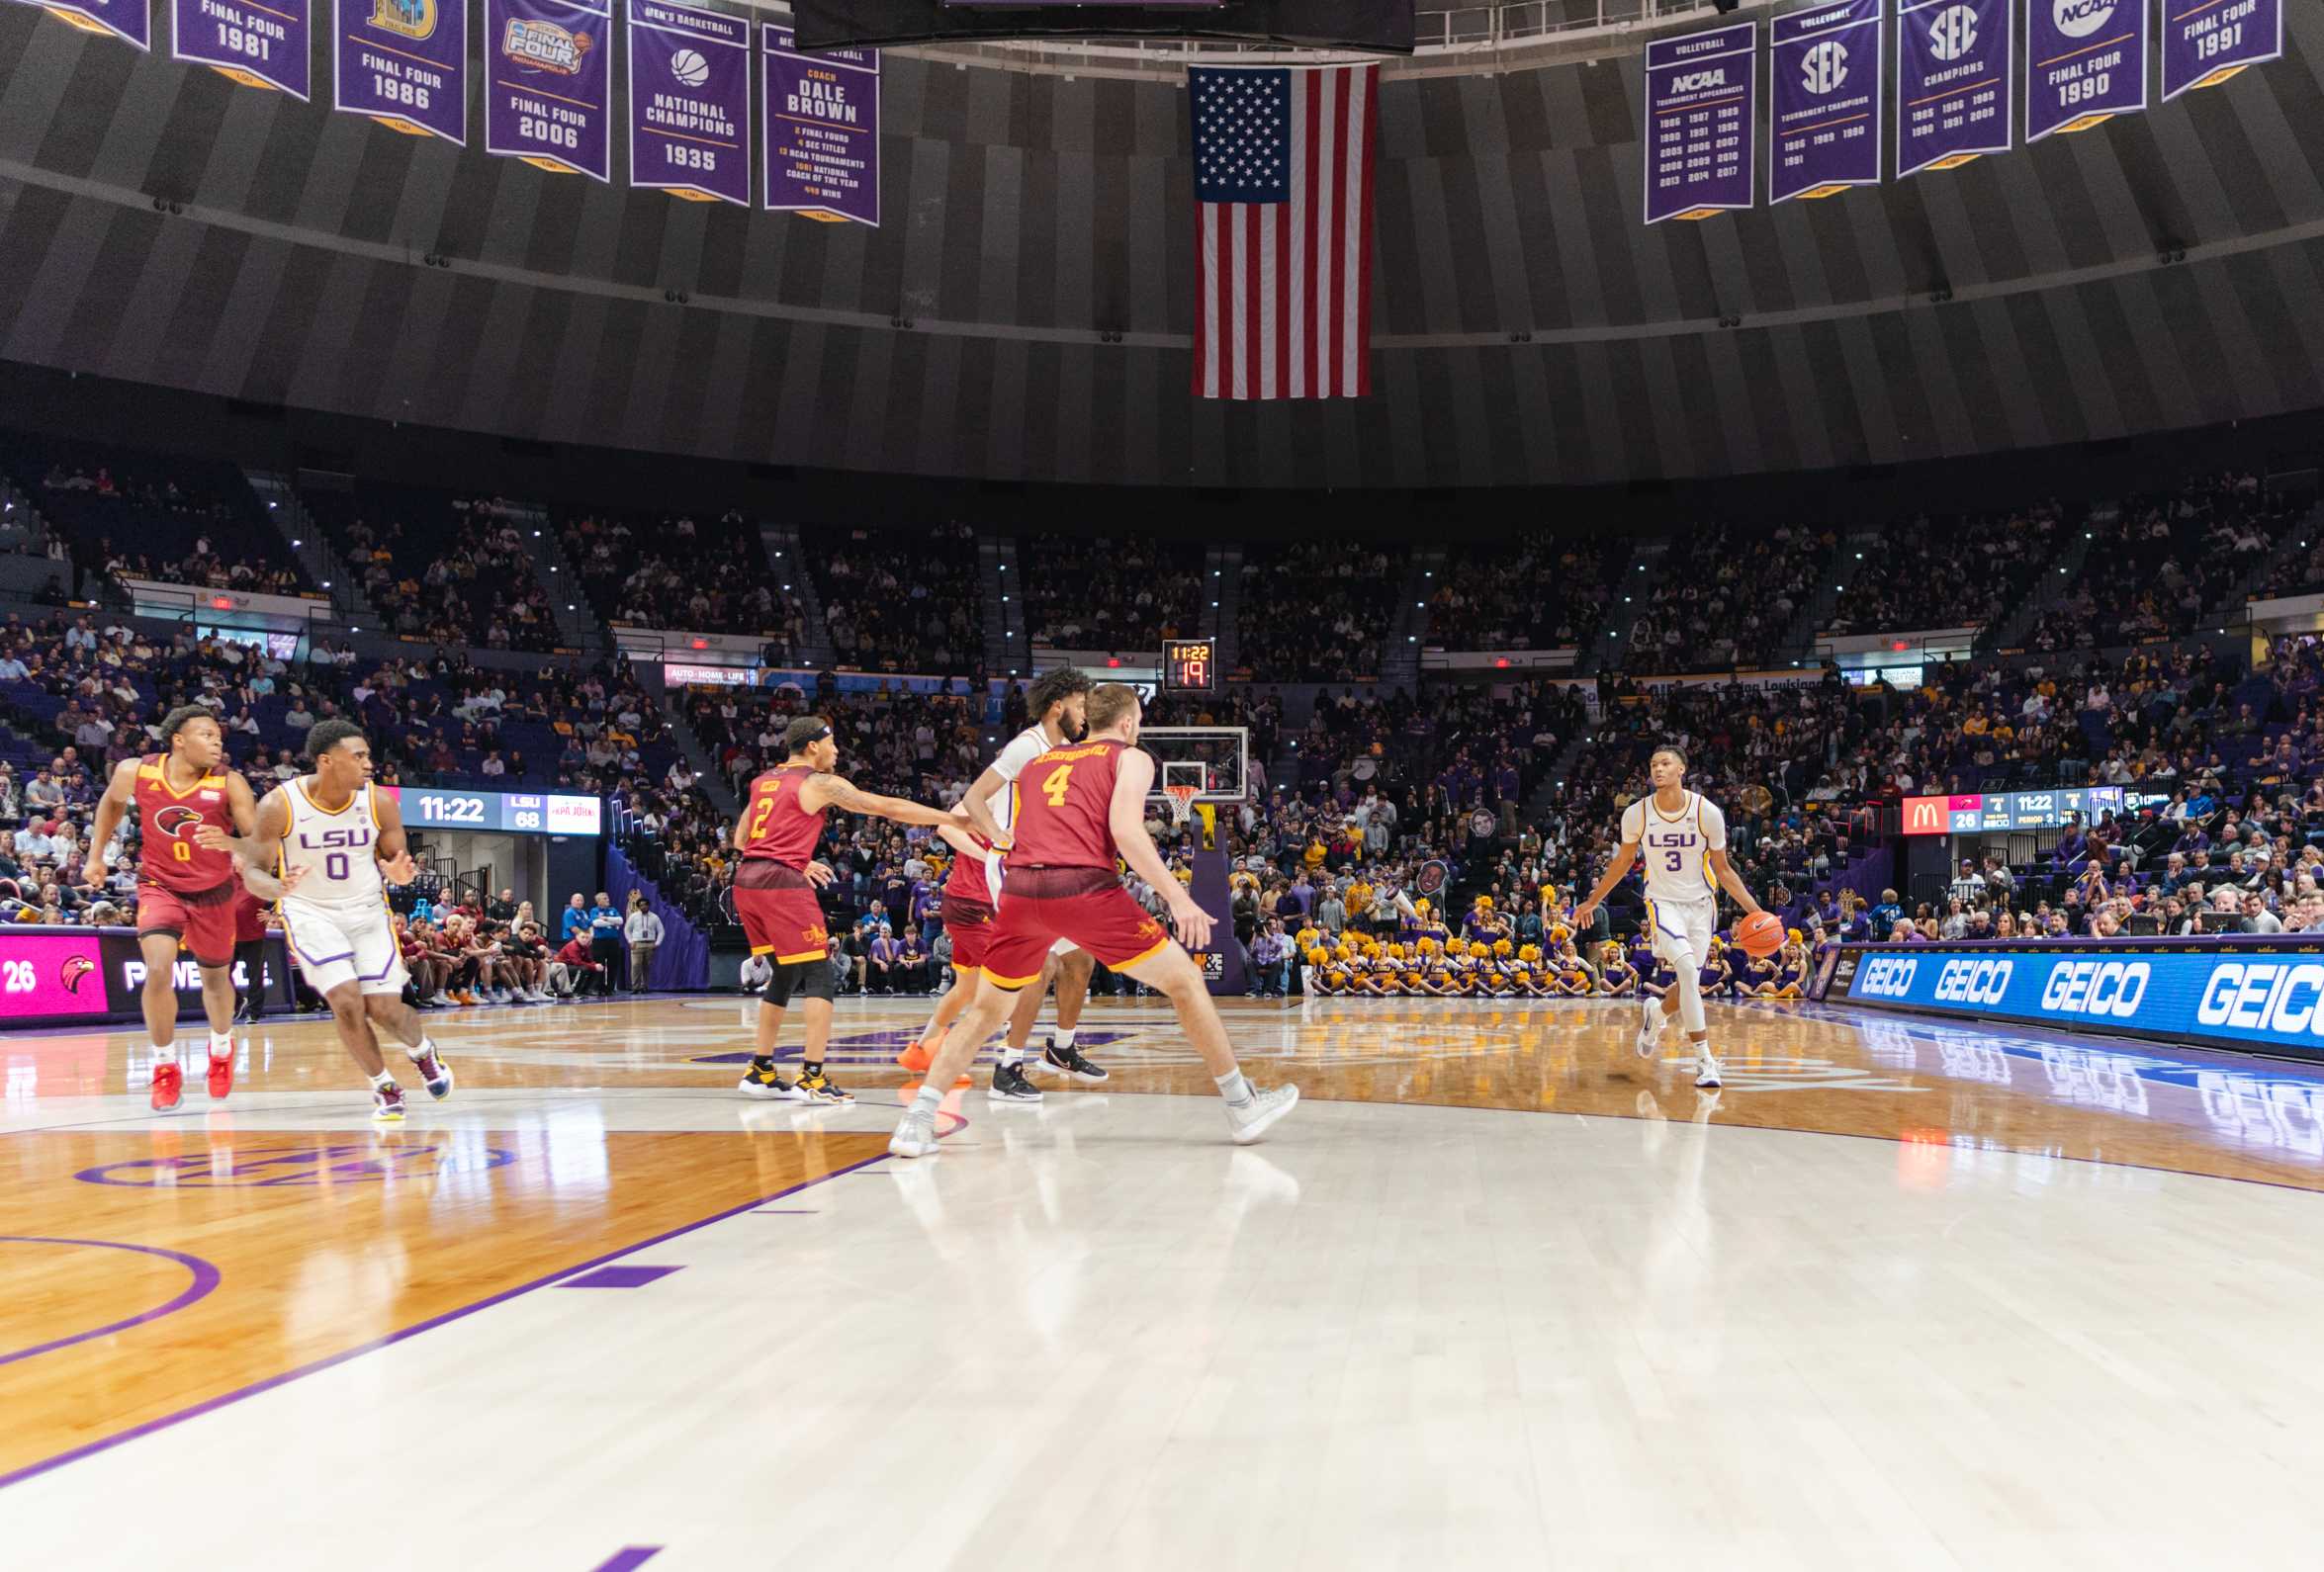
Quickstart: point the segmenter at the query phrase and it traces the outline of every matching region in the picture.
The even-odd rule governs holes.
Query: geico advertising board
[[[2324,1058],[2324,952],[2311,945],[2290,949],[2207,945],[2172,949],[1870,950],[1844,954],[1832,992],[1849,1002],[1990,1016],[2096,1031],[2128,1033]]]

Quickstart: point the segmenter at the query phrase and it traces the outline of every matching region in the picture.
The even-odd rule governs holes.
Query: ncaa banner
[[[173,58],[182,61],[207,64],[242,85],[282,91],[306,102],[310,96],[311,48],[309,0],[173,0]]]
[[[2283,0],[2164,0],[2162,95],[2166,102],[2186,92],[2224,83],[2249,65],[2276,59],[2283,54]]]
[[[583,173],[601,182],[610,181],[608,91],[610,80],[610,0],[486,0],[484,67],[487,74],[487,151],[494,155],[515,157],[551,172]]]
[[[628,14],[631,185],[668,191],[686,200],[750,205],[751,29],[746,20],[655,0],[632,0]]]
[[[1757,39],[1756,24],[1745,23],[1648,44],[1645,62],[1645,223],[1654,224],[1668,219],[1699,220],[1723,212],[1751,209],[1755,201]]]
[[[2026,139],[2029,144],[2055,132],[2074,132],[2100,125],[2116,114],[2140,112],[2147,108],[2147,0],[2027,0]]]
[[[464,147],[466,140],[468,0],[334,0],[334,100],[336,111],[366,115],[391,129],[414,135],[436,135]]]
[[[1775,18],[1770,29],[1771,131],[1770,203],[1829,197],[1853,186],[1876,185],[1880,182],[1884,21],[1882,0],[1846,0]]]
[[[2013,41],[2010,0],[1902,0],[1898,10],[1897,172],[1900,178],[1927,169],[1952,169],[1985,154],[2009,151],[2012,145]]]
[[[796,48],[794,30],[767,25],[761,30],[764,86],[764,208],[832,222],[854,221],[877,227],[881,219],[879,166],[880,57],[877,49],[835,49],[804,53]]]
[[[20,0],[25,4],[44,9],[60,21],[81,31],[128,42],[143,52],[150,49],[150,21],[149,0]]]

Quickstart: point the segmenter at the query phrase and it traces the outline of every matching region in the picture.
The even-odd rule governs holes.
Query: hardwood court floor
[[[1416,1566],[1939,1566],[2289,1563],[2313,1540],[2324,1382],[2305,1355],[2324,1287],[2323,1076],[2263,1062],[1800,1006],[1718,1010],[1728,1089],[1698,1094],[1685,1059],[1636,1060],[1626,1005],[1417,1001],[1230,1006],[1230,1025],[1255,1080],[1296,1080],[1309,1099],[1258,1149],[1230,1147],[1207,1076],[1158,1006],[1093,1004],[1082,1041],[1116,1078],[1018,1108],[966,1096],[935,1160],[886,1160],[902,1043],[924,1001],[844,1004],[832,1061],[862,1101],[831,1111],[747,1103],[732,1093],[751,1016],[732,999],[450,1013],[430,1022],[462,1078],[456,1097],[378,1133],[326,1024],[291,1022],[254,1031],[232,1100],[150,1117],[136,1033],[0,1038],[0,1565],[594,1568],[634,1545],[663,1567]]]

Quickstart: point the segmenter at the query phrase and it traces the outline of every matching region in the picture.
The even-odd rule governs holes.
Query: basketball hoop
[[[1182,827],[1190,823],[1193,805],[1201,789],[1198,785],[1187,783],[1171,783],[1163,786],[1162,790],[1169,804],[1174,823]]]

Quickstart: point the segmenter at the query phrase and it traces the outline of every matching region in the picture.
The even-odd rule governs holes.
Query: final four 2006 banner
[[[486,0],[484,60],[487,77],[487,151],[496,155],[516,157],[546,170],[586,174],[602,182],[610,179],[609,94],[611,37],[609,6],[582,0]]]

